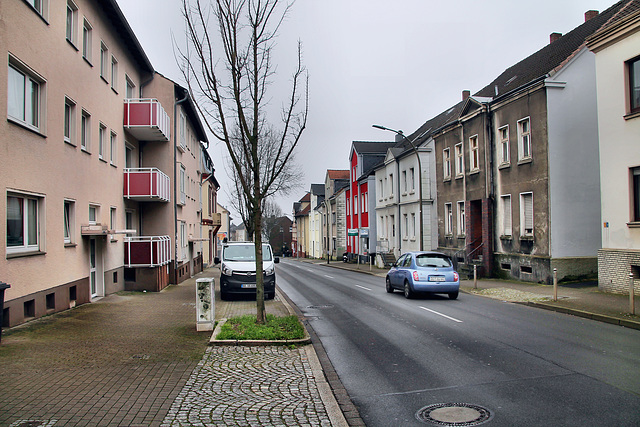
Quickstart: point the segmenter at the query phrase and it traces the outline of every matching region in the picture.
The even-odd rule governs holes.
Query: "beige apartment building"
[[[121,290],[161,290],[170,283],[179,283],[202,269],[204,245],[209,243],[202,208],[201,183],[214,172],[205,147],[207,137],[186,89],[155,72],[115,0],[15,1],[1,3],[0,50],[8,62],[0,71],[0,115],[7,118],[0,123],[0,186],[5,194],[0,199],[0,218],[5,225],[0,230],[0,280],[12,286],[6,291],[3,326],[11,326],[48,314],[66,309]]]

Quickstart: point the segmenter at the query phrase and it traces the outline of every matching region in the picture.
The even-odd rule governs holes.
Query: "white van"
[[[221,257],[214,260],[216,264],[220,263],[221,274],[220,283],[221,297],[224,301],[230,294],[241,295],[256,295],[256,275],[255,244],[252,242],[227,242],[223,244],[221,251]],[[279,263],[279,258],[274,257],[271,246],[263,242],[262,249],[263,256],[264,290],[265,299],[273,299],[275,295],[275,285],[276,281],[275,270],[275,263]]]

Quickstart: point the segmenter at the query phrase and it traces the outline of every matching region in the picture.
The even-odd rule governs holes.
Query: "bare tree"
[[[286,170],[306,125],[308,110],[308,76],[302,64],[302,44],[298,41],[297,64],[291,79],[291,90],[282,105],[281,120],[277,127],[267,119],[268,90],[275,71],[272,59],[274,40],[291,4],[282,5],[281,0],[211,0],[206,2],[199,0],[183,0],[182,12],[186,22],[188,47],[185,51],[179,51],[183,75],[198,109],[212,135],[225,144],[246,201],[247,215],[253,227],[256,252],[256,283],[257,323],[265,323],[262,245],[262,212],[265,199],[276,191],[278,183],[283,183]],[[278,142],[269,145],[270,140]]]
[[[277,225],[279,220],[282,216],[282,210],[279,205],[270,199],[266,199],[263,208],[263,238],[270,242],[271,235],[273,230]]]

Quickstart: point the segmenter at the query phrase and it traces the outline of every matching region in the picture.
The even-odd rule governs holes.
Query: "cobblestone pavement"
[[[121,293],[4,331],[0,351],[0,426],[21,427],[98,426],[275,426],[324,426],[347,425],[325,380],[312,345],[294,348],[274,346],[248,347],[208,347],[212,332],[196,332],[195,283],[197,278],[216,277],[220,270],[212,268],[176,286],[171,286],[158,293]],[[217,291],[216,318],[255,313],[255,301],[220,301]],[[279,297],[265,302],[267,312],[277,315],[289,314]]]
[[[162,426],[220,426],[224,425],[243,426],[332,426],[322,400],[307,357],[308,348],[289,348],[280,346],[252,347],[237,346],[223,347],[208,347],[203,359],[194,371],[180,394],[175,400]]]

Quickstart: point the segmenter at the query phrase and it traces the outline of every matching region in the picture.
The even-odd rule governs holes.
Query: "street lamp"
[[[413,140],[408,139],[401,130],[396,130],[379,125],[374,124],[372,127],[383,130],[393,132],[398,135],[405,139],[411,146],[417,158],[418,166],[419,188],[419,205],[420,227],[420,243],[419,247],[422,252],[424,249],[423,244],[424,240],[423,235],[423,201],[422,178],[422,173],[421,160],[417,149],[415,145]]]

